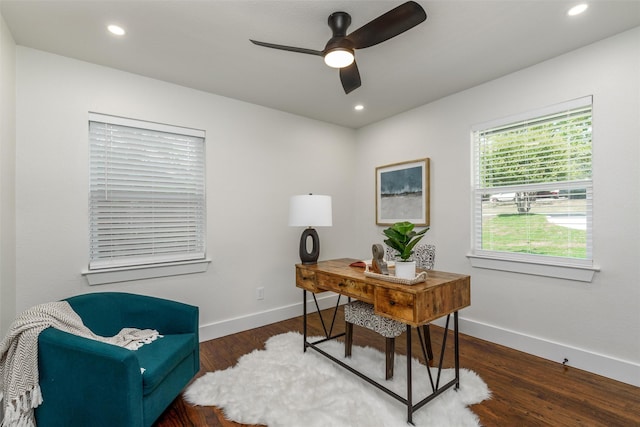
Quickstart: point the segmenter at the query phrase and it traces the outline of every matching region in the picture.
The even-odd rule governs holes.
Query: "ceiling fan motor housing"
[[[342,37],[346,36],[346,29],[350,26],[351,22],[351,18],[349,14],[345,12],[333,12],[328,18],[328,26],[332,29],[332,33],[334,37],[340,36]]]
[[[354,49],[354,43],[346,37],[346,33],[347,29],[351,23],[351,18],[349,14],[345,12],[333,12],[328,19],[328,25],[332,30],[333,36],[327,43],[323,52],[325,55],[329,52],[338,49],[350,51],[353,55]]]

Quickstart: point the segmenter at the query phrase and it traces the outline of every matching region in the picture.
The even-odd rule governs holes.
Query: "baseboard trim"
[[[459,320],[460,332],[481,339],[495,343],[562,364],[565,358],[569,361],[564,364],[568,366],[583,370],[625,383],[640,387],[640,364],[619,359],[613,357],[550,341],[537,337],[524,334],[465,318],[461,316]]]
[[[199,329],[200,341],[205,341],[244,331],[299,316],[303,313],[302,302],[297,303],[268,310],[211,323],[205,325],[201,325]],[[316,296],[319,305],[322,310],[335,306],[339,297],[335,294]],[[310,293],[308,294],[307,307],[309,312],[317,310]],[[346,297],[341,300],[346,302]]]
[[[554,342],[465,318],[460,315],[459,322],[460,332],[481,339],[495,343],[546,359],[560,363],[567,359],[566,365],[639,387],[640,387],[640,364],[627,361]],[[244,331],[299,316],[302,312],[302,302],[207,324],[201,325],[199,330],[201,342]],[[321,309],[334,307],[337,302],[337,295],[329,294],[317,297],[318,303]],[[309,298],[307,302],[309,311],[315,311],[313,299]],[[439,326],[444,326],[444,319],[433,322]]]

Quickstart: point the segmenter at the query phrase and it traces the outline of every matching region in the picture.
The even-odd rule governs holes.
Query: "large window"
[[[592,257],[592,131],[591,96],[520,116],[497,121],[475,127],[472,132],[474,151],[474,242],[474,255],[555,265],[591,266]]]
[[[203,131],[120,118],[92,113],[89,119],[90,165],[90,270],[160,264],[201,259],[205,258],[205,164]]]

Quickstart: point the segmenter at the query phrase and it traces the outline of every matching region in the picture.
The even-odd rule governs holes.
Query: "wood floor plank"
[[[492,393],[492,398],[471,407],[486,427],[498,426],[611,427],[640,427],[640,388],[606,378],[462,334],[460,334],[460,366],[475,371],[488,385]],[[256,349],[263,349],[265,341],[272,336],[289,331],[302,332],[302,316],[288,320],[201,343],[201,369],[198,376],[210,371],[221,370],[235,365],[239,357]],[[180,395],[156,422],[155,427],[209,426],[242,427],[248,426],[226,420],[222,411],[214,407],[201,407],[188,405]],[[384,352],[384,338],[370,331],[356,326],[354,330],[354,346],[371,346]],[[437,361],[444,333],[442,328],[431,326],[431,335]],[[309,315],[309,335],[322,335],[322,328],[318,314]],[[452,350],[454,337],[449,332],[445,354],[445,366],[453,366]],[[406,354],[405,336],[396,338],[396,353]],[[344,330],[343,311],[339,310],[335,331],[340,332]],[[414,335],[412,339],[413,355],[420,354],[418,337]],[[332,313],[325,309],[323,315],[328,328]]]

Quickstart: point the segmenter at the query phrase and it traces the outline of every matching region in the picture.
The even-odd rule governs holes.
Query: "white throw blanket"
[[[35,426],[33,409],[43,403],[39,385],[38,362],[38,336],[44,329],[51,327],[80,336],[135,350],[144,344],[153,341],[159,336],[157,331],[128,328],[122,329],[115,337],[102,337],[95,334],[86,327],[80,318],[66,301],[41,304],[28,309],[16,318],[6,336],[0,344],[0,398],[3,402],[4,418],[1,426]]]

